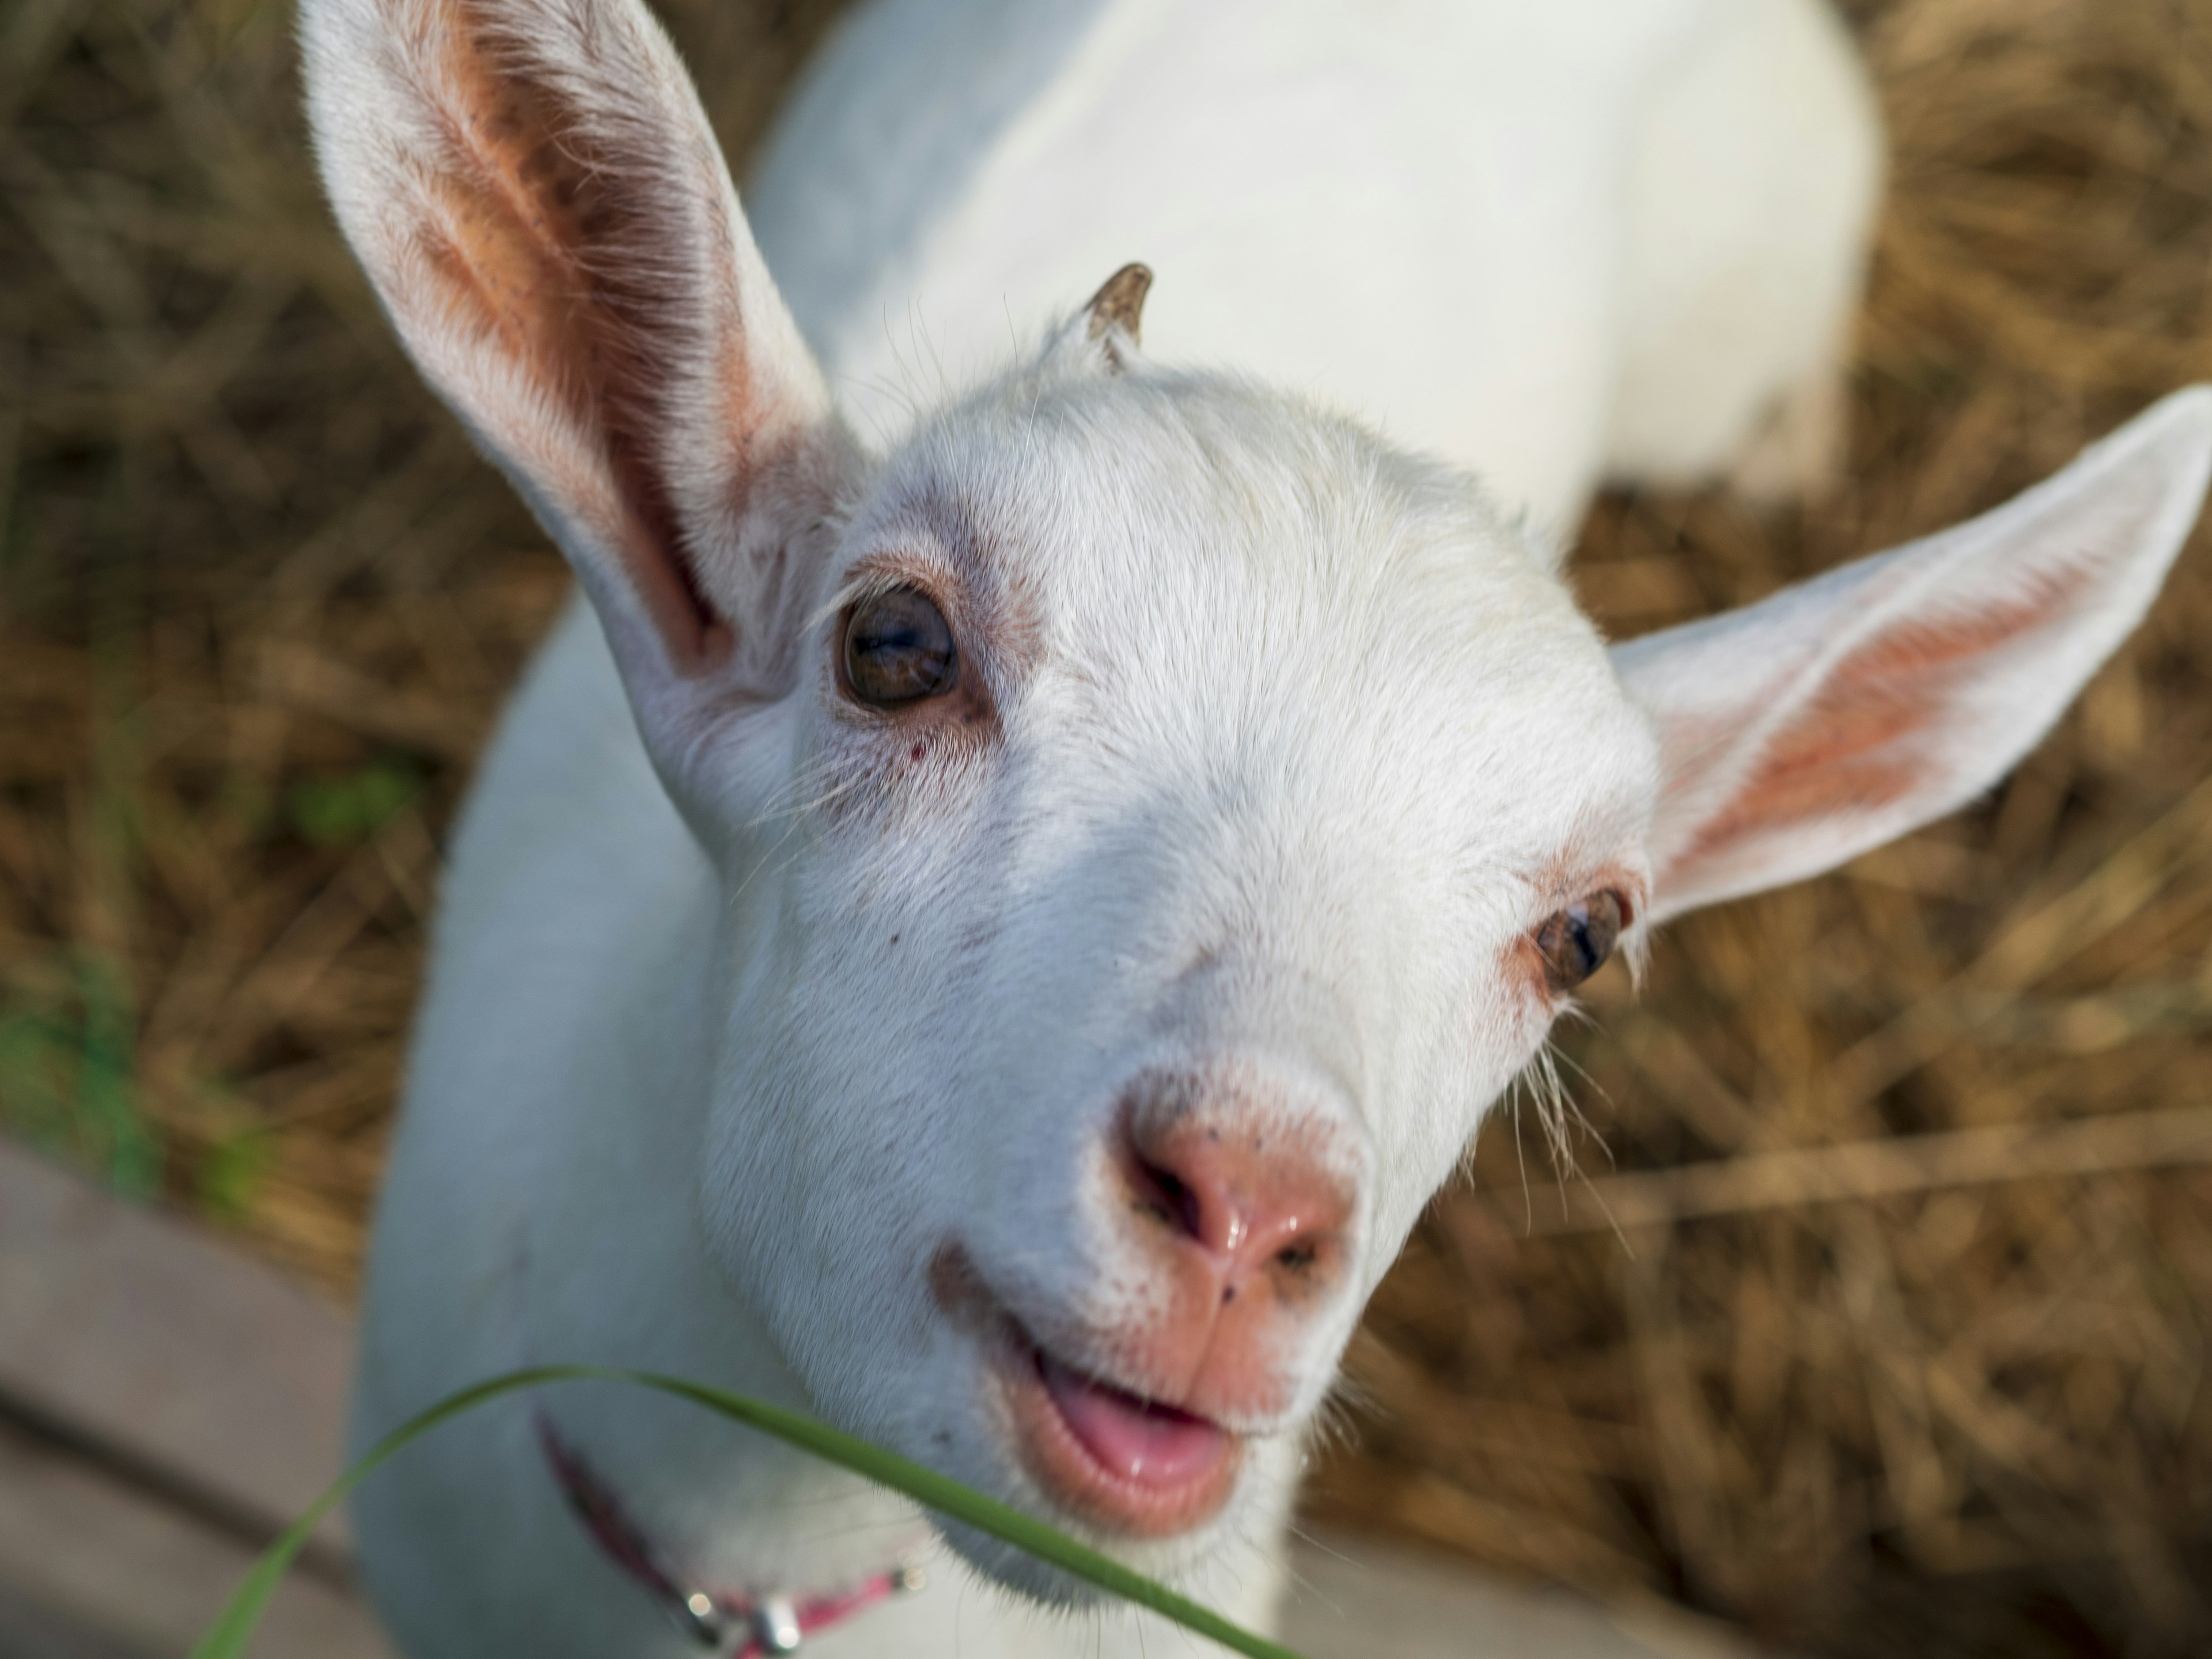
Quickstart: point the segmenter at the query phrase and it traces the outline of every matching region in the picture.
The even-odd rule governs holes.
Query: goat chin
[[[814,1411],[1061,1523],[1251,1626],[1270,1622],[1304,1442],[1370,1291],[1582,981],[1674,913],[1827,870],[1984,791],[2030,747],[2144,612],[2198,511],[2212,458],[2212,391],[2179,393],[2005,509],[1721,617],[1608,649],[1562,581],[1558,550],[1598,477],[1706,475],[1756,458],[1770,485],[1813,483],[1881,165],[1870,100],[1836,21],[1813,0],[1420,0],[1398,8],[876,0],[839,35],[787,112],[761,179],[762,257],[684,70],[639,0],[304,0],[309,113],[336,214],[409,352],[561,544],[582,590],[520,689],[460,823],[369,1272],[356,1431],[364,1442],[458,1385],[531,1361],[597,1361],[682,1374]],[[573,1387],[426,1444],[363,1491],[357,1528],[368,1582],[413,1659],[690,1653],[684,1607],[827,1607],[930,1544],[927,1517],[883,1492],[665,1400]],[[868,1650],[933,1656],[1144,1652],[1145,1622],[1082,1604],[1054,1571],[960,1530],[932,1589],[866,1613]],[[943,396],[872,408],[921,358],[949,365]]]

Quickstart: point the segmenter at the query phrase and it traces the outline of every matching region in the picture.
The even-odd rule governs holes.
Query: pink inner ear
[[[441,210],[423,225],[424,270],[443,283],[436,308],[451,325],[500,338],[500,355],[567,416],[596,453],[620,506],[621,523],[592,526],[607,537],[679,667],[698,666],[722,633],[682,553],[676,517],[648,438],[660,416],[658,404],[690,332],[673,325],[678,301],[656,283],[656,240],[677,228],[656,224],[655,209],[684,214],[665,181],[670,159],[624,155],[609,142],[608,122],[568,103],[546,76],[531,73],[532,46],[504,37],[463,0],[447,0],[451,25],[434,37],[437,111],[444,127],[447,166],[430,182]],[[546,480],[574,502],[605,496],[586,481]]]
[[[2101,574],[2092,562],[2081,561],[2014,579],[2016,591],[1948,616],[1900,620],[1867,640],[1834,666],[1795,717],[1772,736],[1739,789],[1698,831],[1662,878],[1662,885],[1695,889],[1712,863],[1735,860],[1746,844],[1823,818],[1867,813],[1943,791],[1950,773],[1933,742],[1957,717],[1956,692],[2019,645],[2068,618]]]

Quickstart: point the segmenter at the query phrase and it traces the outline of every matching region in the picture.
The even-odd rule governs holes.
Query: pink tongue
[[[1184,1486],[1212,1467],[1225,1451],[1227,1437],[1220,1428],[1203,1419],[1119,1390],[1075,1372],[1047,1355],[1039,1354],[1044,1383],[1072,1431],[1104,1468],[1119,1477],[1142,1485],[1165,1488]]]

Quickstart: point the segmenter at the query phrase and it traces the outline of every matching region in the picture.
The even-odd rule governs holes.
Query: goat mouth
[[[1135,1537],[1158,1538],[1188,1531],[1218,1512],[1231,1492],[1241,1461],[1242,1437],[1207,1419],[1117,1387],[1069,1365],[1036,1344],[1009,1318],[995,1347],[995,1369],[1023,1463],[1047,1492],[1070,1512],[1104,1529]]]

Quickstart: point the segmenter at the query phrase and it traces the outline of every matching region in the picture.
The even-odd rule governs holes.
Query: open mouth
[[[1063,1363],[1035,1343],[1009,1319],[1003,1340],[994,1344],[995,1370],[1014,1425],[1018,1446],[1030,1474],[1070,1511],[1107,1529],[1143,1538],[1172,1535],[1197,1525],[1219,1510],[1234,1485],[1242,1449],[1241,1437],[1209,1419],[1114,1386]]]

